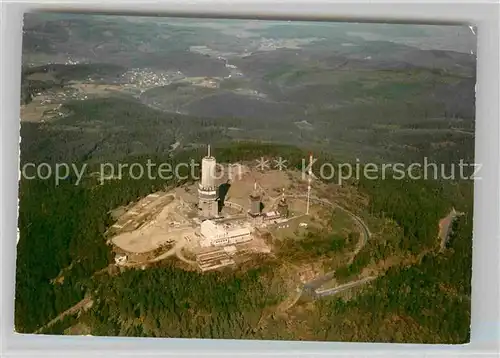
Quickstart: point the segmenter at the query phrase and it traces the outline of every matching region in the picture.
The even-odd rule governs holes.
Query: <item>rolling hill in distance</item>
[[[79,111],[66,110],[64,119],[45,120],[43,133],[60,137],[72,136],[92,147],[100,140],[94,132],[69,130],[82,125],[101,129],[98,135],[113,137],[116,132],[138,137],[138,145],[129,150],[137,154],[163,148],[179,141],[181,149],[199,142],[198,138],[210,138],[211,142],[248,139],[273,141],[331,150],[342,158],[378,161],[417,159],[423,156],[436,156],[435,149],[440,148],[438,160],[458,157],[473,148],[475,63],[474,37],[468,28],[458,27],[338,23],[304,23],[222,20],[167,19],[78,15],[28,14],[25,19],[23,92],[25,98],[29,90],[49,86],[53,93],[69,90],[86,92],[87,100],[77,104],[64,100],[62,107],[79,106]],[[98,104],[117,114],[110,117],[124,117],[122,101],[129,102],[136,110],[150,113],[159,120],[154,124],[189,122],[169,129],[165,128],[161,143],[140,140],[140,127],[145,121],[136,117],[124,119],[129,125],[120,127],[96,118],[89,118],[82,124],[80,115]],[[97,89],[92,91],[79,85],[89,79]],[[35,119],[22,127],[40,126],[40,119],[34,114]],[[77,150],[76,156],[89,155]]]

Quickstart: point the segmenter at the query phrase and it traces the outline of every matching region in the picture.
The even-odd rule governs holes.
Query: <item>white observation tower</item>
[[[218,217],[218,202],[217,187],[215,183],[216,159],[211,155],[210,146],[208,144],[208,154],[202,159],[201,168],[201,177],[198,189],[198,200],[199,198],[198,207],[200,217],[208,219]]]

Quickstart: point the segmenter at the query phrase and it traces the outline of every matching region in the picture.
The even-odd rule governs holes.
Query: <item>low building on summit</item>
[[[280,219],[281,217],[280,213],[276,211],[271,211],[263,214],[263,217],[265,221],[270,221]]]
[[[200,243],[200,247],[218,246],[222,246],[245,242],[252,239],[251,232],[251,228],[247,225],[235,223],[220,223],[210,220],[206,220],[201,223],[200,231],[202,236]]]

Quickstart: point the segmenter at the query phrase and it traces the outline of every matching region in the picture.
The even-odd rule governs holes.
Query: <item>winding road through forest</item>
[[[351,288],[356,287],[371,281],[377,277],[375,275],[358,280],[352,281],[342,285],[325,290],[318,290],[316,289],[334,278],[335,271],[331,271],[306,283],[301,287],[297,287],[296,293],[288,298],[280,304],[279,311],[286,311],[295,305],[307,290],[308,295],[317,298],[334,295]],[[337,208],[348,214],[356,223],[361,230],[361,234],[360,239],[347,264],[351,264],[356,256],[365,245],[371,236],[371,232],[365,222],[358,216],[351,211],[343,207],[337,203],[334,203],[326,199],[314,196],[310,196],[310,200],[317,203],[328,206],[333,209]],[[288,195],[285,197],[307,199],[307,194],[300,195]]]

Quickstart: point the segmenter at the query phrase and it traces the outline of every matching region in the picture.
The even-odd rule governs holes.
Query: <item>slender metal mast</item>
[[[308,179],[308,183],[307,200],[306,215],[309,215],[310,201],[311,182],[312,176],[312,171],[313,157],[312,153],[310,153],[309,160]]]

